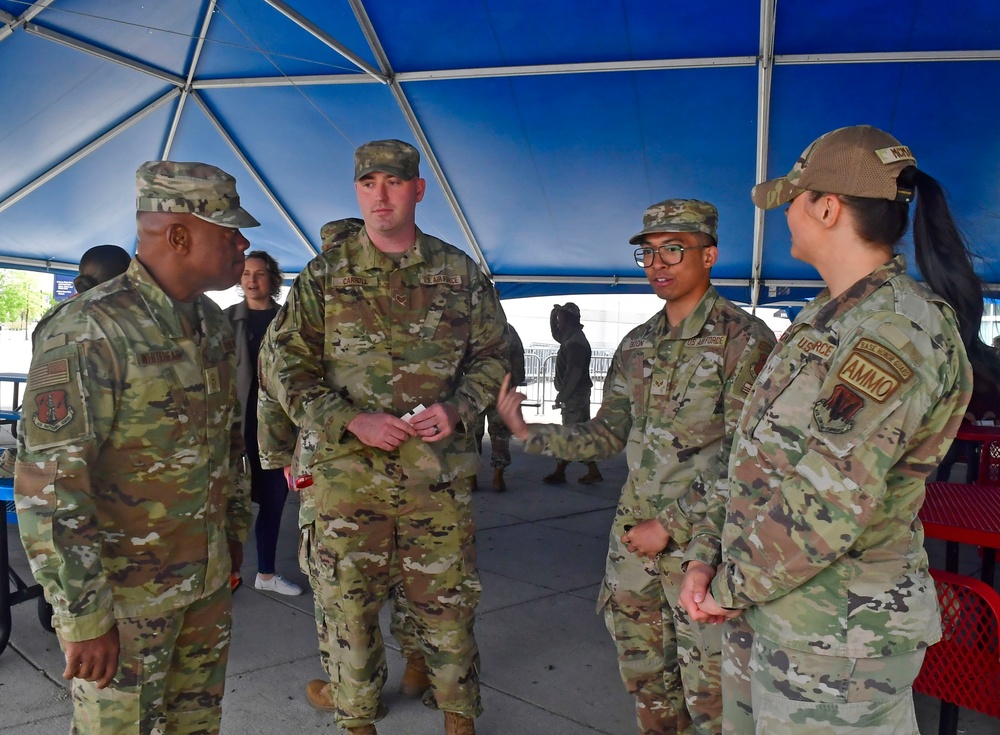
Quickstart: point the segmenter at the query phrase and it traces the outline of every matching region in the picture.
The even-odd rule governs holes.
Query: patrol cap
[[[320,232],[321,238],[321,246],[323,252],[335,246],[357,233],[364,225],[363,219],[358,218],[347,218],[329,222],[323,225]]]
[[[647,235],[655,233],[676,232],[701,232],[710,236],[717,244],[718,211],[715,206],[707,202],[693,199],[669,199],[653,205],[646,209],[643,218],[643,230],[628,240],[632,244],[639,243]]]
[[[419,152],[414,146],[396,139],[369,142],[357,148],[354,155],[355,167],[354,182],[358,181],[365,176],[376,171],[387,173],[404,180],[411,180],[419,175],[418,169],[420,158]]]
[[[576,317],[580,317],[581,313],[579,308],[574,302],[568,302],[562,305],[556,304],[553,309],[557,311],[563,311],[575,315]]]
[[[212,165],[196,162],[148,161],[140,166],[136,173],[137,211],[190,213],[203,220],[229,228],[257,227],[260,223],[241,207],[234,177]]]
[[[895,201],[912,201],[913,188],[896,181],[905,167],[916,166],[916,160],[909,147],[903,145],[893,136],[877,128],[865,124],[837,129],[818,138],[803,153],[787,175],[756,185],[751,194],[754,204],[761,209],[770,209],[787,203],[806,190],[818,192]]]

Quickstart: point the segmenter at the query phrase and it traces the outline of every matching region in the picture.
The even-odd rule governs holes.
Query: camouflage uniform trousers
[[[491,467],[496,468],[505,468],[511,464],[510,441],[512,434],[494,407],[492,407],[478,417],[475,432],[479,452],[482,453],[482,439],[488,426],[491,448]]]
[[[208,735],[219,733],[231,630],[231,591],[228,584],[211,595],[180,609],[155,617],[118,618],[117,623],[121,648],[117,672],[109,687],[99,691],[94,683],[74,678],[72,688],[74,711],[70,734],[75,735]]]
[[[478,679],[479,656],[473,632],[474,614],[482,592],[475,560],[474,522],[471,510],[471,478],[428,486],[404,483],[399,477],[371,476],[366,486],[325,491],[318,486],[315,550],[316,596],[322,608],[330,650],[328,657],[337,722],[345,728],[370,724],[376,720],[380,691],[387,678],[386,661],[378,614],[397,578],[405,594],[406,613],[412,625],[413,639],[427,664],[433,698],[438,708],[476,718],[482,711]],[[329,481],[314,474],[317,485]]]
[[[396,579],[392,584],[389,591],[390,617],[390,632],[400,645],[404,658],[408,658],[420,649],[415,633],[412,617],[407,610],[405,596],[400,579]],[[338,667],[331,662],[331,652],[329,632],[330,626],[324,604],[319,594],[314,594],[314,611],[321,664],[332,685],[337,686]],[[315,553],[315,524],[311,523],[300,529],[299,564],[301,571],[308,576],[311,588],[315,591],[320,591],[319,555]],[[338,604],[336,599],[326,603],[330,606]],[[396,561],[392,561],[393,568],[397,568]]]
[[[613,531],[611,538],[607,573],[610,595],[604,608],[605,622],[617,648],[620,673],[627,690],[635,696],[636,718],[640,735],[661,735],[677,733],[697,733],[701,735],[717,735],[721,730],[722,703],[720,674],[721,662],[721,630],[719,626],[694,624],[677,604],[683,576],[680,557],[664,555],[655,563],[628,552]]]
[[[749,664],[754,636],[753,630],[742,615],[720,625],[723,630],[721,687],[722,691],[722,735],[746,735],[754,732],[753,713]]]
[[[919,672],[925,655],[925,649],[891,656],[867,658],[854,658],[822,655],[795,650],[756,636],[753,643],[750,661],[750,673],[755,732],[771,735],[866,735],[873,733],[892,735],[918,735],[911,686]]]

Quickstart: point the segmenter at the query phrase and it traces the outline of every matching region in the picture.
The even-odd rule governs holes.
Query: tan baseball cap
[[[136,173],[137,212],[168,212],[189,213],[203,220],[229,228],[259,227],[259,222],[241,207],[234,177],[213,165],[196,162],[148,161],[140,166]]]
[[[895,201],[912,201],[913,187],[901,185],[897,180],[901,172],[909,166],[916,166],[916,160],[909,147],[903,145],[893,136],[877,128],[865,124],[837,129],[820,137],[807,148],[787,175],[756,185],[751,194],[754,204],[761,209],[771,209],[787,203],[806,190],[818,192]]]

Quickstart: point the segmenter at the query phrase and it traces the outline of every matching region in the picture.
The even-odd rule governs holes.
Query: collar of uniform
[[[710,285],[708,289],[688,316],[678,325],[672,327],[667,323],[666,308],[663,309],[663,338],[675,340],[687,340],[700,336],[719,296],[714,286]]]
[[[128,276],[135,285],[136,290],[145,303],[149,312],[163,336],[174,339],[184,337],[184,332],[179,311],[174,307],[174,302],[159,286],[137,258],[133,258],[126,272]],[[196,312],[201,318],[201,309],[196,307]],[[199,296],[198,300],[205,297]]]
[[[815,317],[811,320],[817,328],[824,329],[843,314],[858,305],[890,280],[906,273],[906,262],[904,254],[897,254],[885,264],[877,268],[867,276],[861,279],[835,298],[831,298],[828,289],[824,289],[816,298],[817,307]]]
[[[366,228],[362,227],[356,236],[359,247],[358,256],[358,266],[361,271],[379,270],[384,271],[391,271],[397,267],[395,262],[376,247],[372,242],[367,232]],[[398,267],[406,267],[425,262],[423,251],[423,243],[426,237],[417,227],[415,243],[404,254]]]

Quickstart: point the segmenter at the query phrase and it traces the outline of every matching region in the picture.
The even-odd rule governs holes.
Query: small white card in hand
[[[410,411],[405,414],[401,417],[404,421],[410,422],[413,417],[427,408],[421,403]]]

